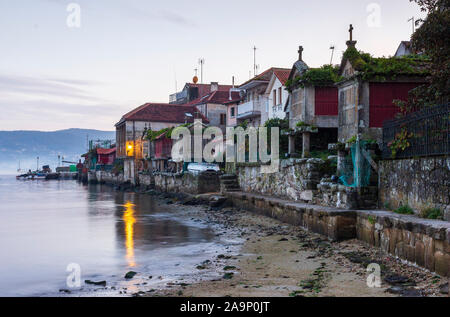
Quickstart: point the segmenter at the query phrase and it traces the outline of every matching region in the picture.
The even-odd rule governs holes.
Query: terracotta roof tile
[[[102,155],[108,155],[116,152],[116,148],[114,147],[115,148],[107,149],[101,148],[97,148],[97,154]]]
[[[289,78],[289,74],[290,76],[291,69],[274,69],[274,73],[280,81],[283,87]]]
[[[178,123],[185,123],[186,119],[186,113],[189,113],[198,118],[202,119],[204,123],[210,123],[200,112],[195,106],[191,105],[179,105],[169,104],[151,103],[147,103],[131,111],[123,116],[121,120],[118,124],[127,121],[140,121],[155,122]],[[193,122],[194,117],[187,119],[188,122]]]

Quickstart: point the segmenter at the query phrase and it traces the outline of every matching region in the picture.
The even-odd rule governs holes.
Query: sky
[[[163,1],[141,0],[81,0],[75,1],[53,0],[0,0],[0,130],[34,130],[51,131],[69,128],[85,128],[112,130],[123,114],[146,102],[168,102],[170,94],[182,89],[185,83],[192,81],[200,57],[205,59],[203,83],[217,82],[230,85],[234,75],[237,84],[247,81],[253,68],[253,47],[257,46],[256,59],[260,72],[271,67],[291,68],[298,57],[298,45],[304,46],[303,60],[312,68],[330,63],[332,44],[336,47],[333,63],[339,64],[349,36],[349,23],[354,25],[354,39],[358,41],[357,48],[376,56],[393,56],[401,40],[409,40],[412,32],[411,17],[424,17],[418,6],[408,0],[381,0],[377,1],[353,0],[295,0],[273,1],[261,0],[197,1],[177,0]]]

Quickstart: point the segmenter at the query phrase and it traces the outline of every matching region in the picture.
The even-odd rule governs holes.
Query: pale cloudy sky
[[[205,58],[204,81],[230,84],[233,75],[238,83],[248,80],[250,72],[253,68],[253,45],[257,47],[257,61],[261,71],[273,66],[290,68],[297,58],[298,45],[304,45],[304,61],[311,66],[320,66],[330,62],[330,43],[336,46],[335,63],[339,62],[345,47],[350,22],[355,26],[354,34],[358,48],[378,56],[393,55],[400,41],[409,39],[412,27],[409,18],[423,16],[417,5],[406,0],[381,0],[377,1],[353,0],[289,0],[279,1],[255,0],[205,1],[177,0],[163,1],[141,0],[0,0],[0,130],[53,130],[69,128],[90,128],[112,130],[122,114],[146,102],[168,102],[168,95],[175,92],[176,82],[179,89],[192,79],[199,57]],[[81,28],[67,27],[67,5],[77,3],[81,9]],[[374,7],[373,2],[380,8],[380,27],[373,27]]]

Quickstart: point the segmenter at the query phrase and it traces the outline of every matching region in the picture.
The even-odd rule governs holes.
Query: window
[[[231,107],[231,117],[234,118],[235,116],[235,107]]]
[[[220,114],[220,125],[225,125],[226,123],[226,114]]]
[[[275,90],[273,90],[273,106],[276,106],[277,104],[277,97],[276,99],[277,95],[277,91]]]
[[[278,91],[279,99],[279,104],[282,104],[282,87],[279,87]]]

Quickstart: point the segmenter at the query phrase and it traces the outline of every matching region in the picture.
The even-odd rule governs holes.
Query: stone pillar
[[[342,176],[345,165],[344,164],[345,160],[346,152],[345,150],[338,150],[337,152],[338,156],[337,161],[337,176]]]
[[[302,156],[303,158],[307,158],[310,157],[310,132],[304,132],[302,133],[303,143],[303,152]]]
[[[289,154],[292,155],[296,154],[295,149],[295,135],[291,134],[289,136]]]

